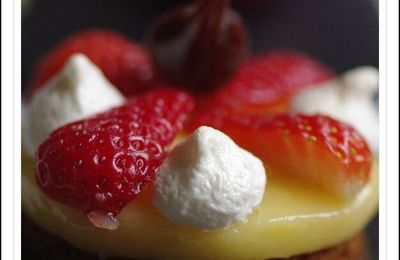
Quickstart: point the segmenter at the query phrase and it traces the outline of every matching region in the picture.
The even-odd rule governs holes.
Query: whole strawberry
[[[39,63],[34,72],[28,95],[30,95],[61,70],[65,63],[72,54],[81,53],[85,55],[100,68],[108,79],[126,96],[131,96],[157,86],[161,81],[153,66],[148,52],[141,46],[112,31],[96,29],[84,31],[71,36],[62,42],[46,55]]]
[[[125,105],[87,119],[68,124],[54,131],[46,141],[39,147],[36,157],[36,179],[41,189],[51,198],[85,212],[90,220],[97,226],[112,229],[118,226],[115,216],[134,198],[140,193],[144,186],[153,179],[156,171],[164,159],[166,150],[182,127],[183,121],[193,107],[193,102],[191,97],[185,93],[172,90],[157,90],[132,100]]]

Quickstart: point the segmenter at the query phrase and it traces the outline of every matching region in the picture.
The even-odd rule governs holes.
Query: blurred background
[[[288,47],[304,51],[315,56],[339,72],[361,64],[378,66],[378,19],[377,0],[338,0],[330,1],[308,0],[234,0],[233,5],[242,15],[249,29],[252,40],[253,51],[258,52],[266,51],[271,49]],[[142,41],[151,22],[157,15],[170,8],[189,1],[181,0],[119,0],[115,1],[99,0],[72,0],[64,1],[42,0],[24,0],[22,23],[22,81],[24,87],[35,63],[44,53],[69,34],[85,28],[97,27],[110,28],[120,32],[138,41]]]
[[[309,0],[235,0],[232,5],[242,14],[244,20],[248,27],[252,42],[252,50],[256,53],[278,48],[291,48],[309,53],[333,68],[339,73],[358,65],[372,65],[377,67],[379,59],[378,36],[378,0],[337,0],[331,1]],[[117,0],[113,1],[101,0],[71,0],[65,1],[43,0],[22,0],[22,83],[23,89],[28,84],[31,71],[36,63],[48,50],[65,37],[74,32],[87,28],[97,27],[108,28],[121,32],[127,36],[138,41],[143,41],[146,32],[154,18],[165,10],[189,1],[181,0]],[[376,217],[367,229],[371,251],[371,259],[378,259],[378,217]]]

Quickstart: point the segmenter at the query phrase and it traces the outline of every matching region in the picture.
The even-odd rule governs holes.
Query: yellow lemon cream
[[[118,230],[107,230],[94,227],[83,213],[54,201],[41,192],[35,180],[33,159],[22,153],[22,199],[23,211],[40,226],[54,234],[63,238],[73,245],[84,250],[103,255],[135,258],[184,259],[252,259],[283,258],[315,251],[338,244],[358,233],[376,213],[378,202],[378,161],[374,160],[370,181],[353,199],[344,201],[310,185],[289,179],[270,177],[262,203],[248,219],[246,223],[237,224],[225,229],[214,231],[206,231],[173,223],[161,215],[153,206],[148,192],[143,192],[126,207],[117,217],[120,224]]]

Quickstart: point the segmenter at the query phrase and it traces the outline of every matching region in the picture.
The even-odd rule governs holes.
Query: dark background
[[[232,4],[242,14],[243,18],[249,29],[252,40],[252,48],[254,52],[260,52],[278,48],[292,48],[312,54],[339,72],[358,65],[371,65],[378,66],[378,17],[377,0],[250,0],[237,0]],[[24,5],[22,20],[22,83],[23,87],[27,85],[34,65],[43,54],[70,33],[86,28],[97,27],[109,28],[123,33],[131,38],[142,41],[149,26],[154,17],[167,9],[188,1],[158,0],[116,0],[112,1],[102,0],[26,0],[29,5]],[[367,228],[371,251],[371,259],[378,259],[378,216]]]

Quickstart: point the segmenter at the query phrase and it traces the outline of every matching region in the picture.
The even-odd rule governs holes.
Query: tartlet
[[[32,239],[55,250],[50,252],[38,249],[37,253],[59,259],[66,255],[70,259],[89,259],[95,255],[137,258],[180,259],[184,258],[199,259],[255,259],[283,257],[297,259],[364,259],[366,252],[363,237],[359,233],[376,212],[378,200],[378,180],[377,159],[363,157],[359,163],[370,160],[372,165],[365,166],[362,173],[370,178],[359,177],[359,183],[352,183],[338,192],[350,189],[350,193],[339,197],[323,185],[313,180],[303,181],[301,174],[292,179],[287,171],[273,168],[263,200],[246,221],[222,229],[210,231],[175,223],[158,212],[151,202],[152,191],[141,182],[137,192],[111,213],[111,221],[117,220],[119,225],[103,225],[89,216],[93,211],[76,202],[64,202],[62,196],[52,194],[54,189],[47,189],[40,163],[46,153],[45,145],[52,147],[52,133],[36,153],[36,161],[22,148],[22,201],[25,227],[24,240],[34,233]],[[306,56],[283,52],[252,59],[239,63],[247,55],[243,49],[247,43],[240,19],[230,10],[225,10],[225,0],[213,6],[210,1],[204,1],[196,7],[192,6],[179,10],[178,14],[183,14],[186,22],[200,19],[206,11],[219,12],[222,18],[216,22],[226,23],[236,30],[226,32],[226,27],[220,30],[223,35],[232,33],[239,45],[229,46],[238,51],[234,58],[233,67],[223,61],[232,50],[209,62],[221,68],[220,77],[210,76],[210,71],[198,74],[198,69],[204,66],[204,57],[192,53],[204,47],[204,42],[190,46],[190,52],[183,55],[194,60],[181,59],[170,69],[171,57],[167,53],[175,53],[182,45],[168,45],[170,35],[165,36],[164,31],[181,17],[167,14],[152,33],[151,42],[154,65],[143,49],[134,47],[122,37],[100,31],[85,33],[70,39],[46,57],[40,66],[29,99],[35,99],[35,89],[40,89],[42,84],[61,69],[71,53],[81,52],[102,69],[108,79],[126,95],[135,94],[160,85],[185,85],[195,93],[199,91],[198,77],[207,78],[207,87],[218,90],[214,93],[198,95],[197,107],[190,117],[195,118],[182,133],[182,122],[178,122],[177,132],[186,136],[190,134],[196,124],[218,125],[223,129],[225,119],[236,113],[242,117],[268,117],[278,112],[288,112],[290,100],[307,85],[317,85],[333,77],[332,72]],[[270,83],[278,83],[278,87],[267,89],[263,94],[273,91],[275,95],[263,96],[266,100],[260,100],[245,92],[253,87],[253,93],[260,91],[260,78],[262,88]],[[99,58],[108,47],[121,47],[111,67]],[[236,130],[232,131],[226,128],[228,135],[244,147],[259,156],[258,151],[248,147]],[[169,140],[162,152],[166,155],[183,138],[179,137]],[[73,249],[65,242],[51,238],[54,233],[74,246],[93,253],[89,254]],[[137,63],[133,66],[126,61],[124,51],[135,55]],[[358,161],[357,152],[373,157],[364,145],[353,155]],[[260,77],[260,72],[277,76],[279,80]],[[213,46],[218,50],[224,50],[229,42]],[[271,166],[270,161],[262,156],[268,172]],[[93,50],[101,39],[103,45],[99,51]],[[310,135],[307,140],[315,142],[317,137]],[[62,132],[64,122],[55,132]],[[200,33],[211,29],[206,25]],[[118,108],[110,114],[118,116]],[[248,85],[243,88],[241,83],[249,81]],[[129,82],[133,78],[136,83],[131,86]],[[38,231],[38,226],[48,231]],[[287,136],[289,132],[284,131],[282,136]],[[82,37],[87,41],[78,41]],[[94,116],[94,120],[102,114]],[[101,229],[105,227],[113,230]]]

